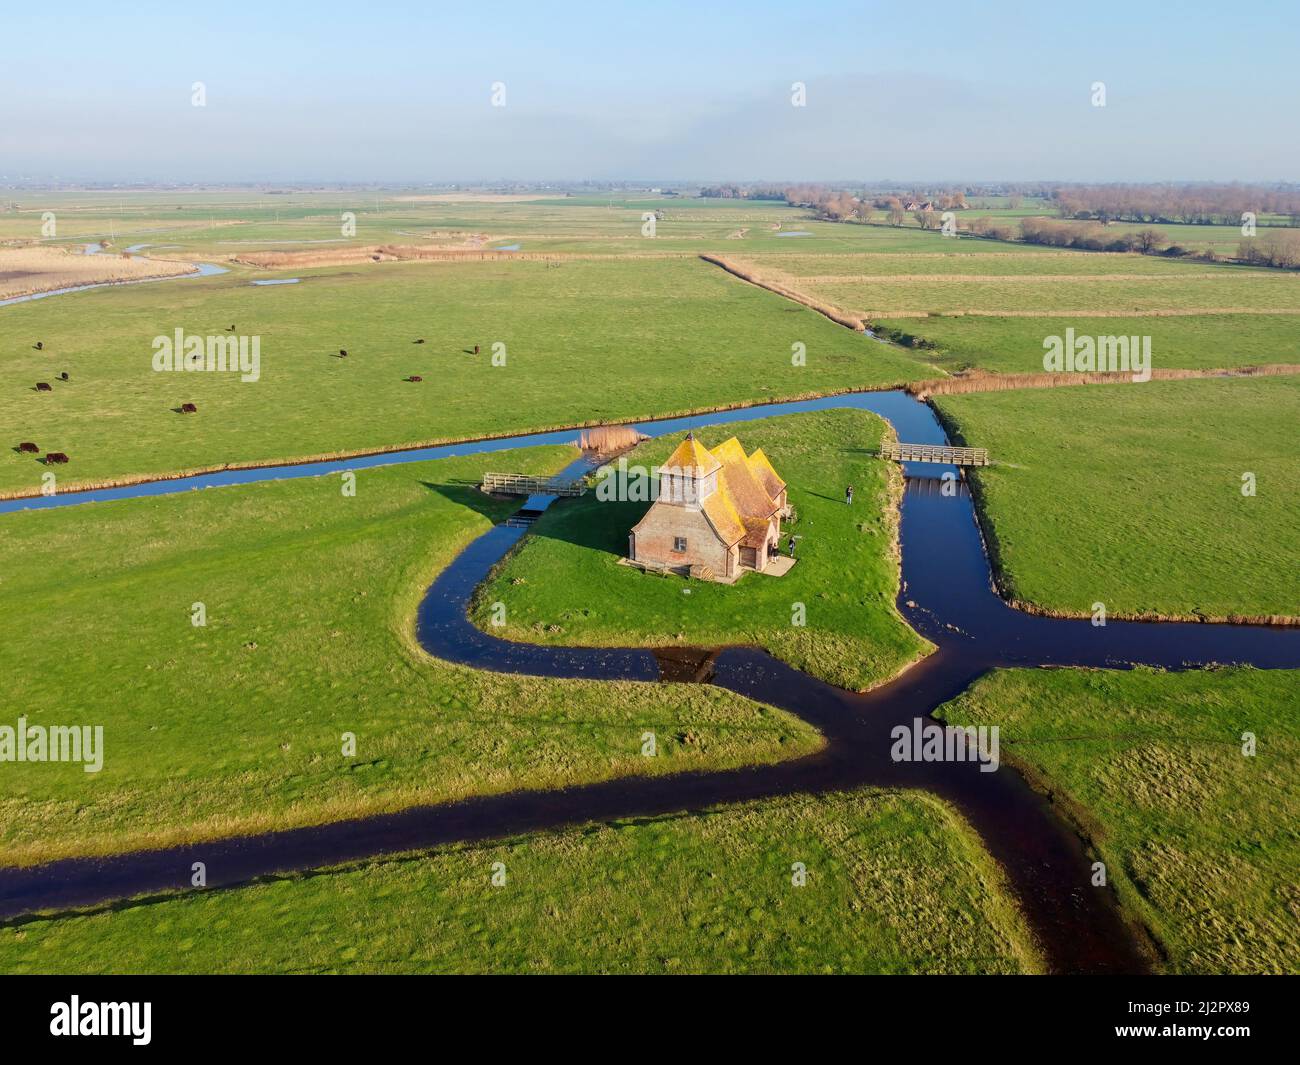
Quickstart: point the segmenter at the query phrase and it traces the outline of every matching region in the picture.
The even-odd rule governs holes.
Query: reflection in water
[[[722,649],[702,649],[687,647],[666,647],[653,649],[653,654],[659,666],[660,680],[664,682],[709,683],[714,679],[714,666]]]

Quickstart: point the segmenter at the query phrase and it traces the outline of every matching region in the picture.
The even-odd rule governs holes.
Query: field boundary
[[[629,415],[625,417],[537,427],[524,427],[499,433],[449,438],[432,438],[421,441],[272,460],[223,463],[152,474],[128,475],[96,481],[75,482],[60,489],[59,494],[70,494],[176,480],[230,471],[282,468],[408,452],[433,447],[449,446],[538,434],[575,431],[614,424],[622,425],[746,409],[776,403],[813,400],[849,394],[905,390],[908,382],[899,381],[868,388],[847,387],[775,397],[756,398],[750,401]],[[0,489],[0,500],[38,498],[44,494],[38,487],[27,489]]]
[[[1001,374],[985,372],[977,372],[960,376],[910,383],[902,387],[919,400],[926,401],[932,396],[1025,389],[1038,389],[1100,384],[1138,384],[1128,374],[1105,372]],[[1150,371],[1150,380],[1155,381],[1220,378],[1224,379],[1300,375],[1300,364],[1265,364],[1235,368],[1197,369],[1154,369]]]
[[[584,261],[690,259],[697,254],[689,251],[648,251],[643,253],[619,252],[512,251],[488,248],[445,248],[386,244],[332,249],[328,251],[252,251],[231,253],[222,260],[262,270],[303,269],[394,262],[467,262],[534,261]]]
[[[977,317],[1008,318],[1139,318],[1194,317],[1218,315],[1253,315],[1258,316],[1281,315],[1300,315],[1300,308],[1215,307],[1211,308],[1122,309],[1080,310],[981,310],[967,309],[947,310],[937,314],[927,311],[905,310],[869,310],[861,312],[865,319],[907,319]]]
[[[782,296],[817,312],[834,322],[858,332],[865,332],[866,326],[862,318],[835,305],[823,302],[773,279],[763,277],[752,269],[715,254],[705,253],[698,256],[704,261],[719,267],[728,273],[758,287]]]

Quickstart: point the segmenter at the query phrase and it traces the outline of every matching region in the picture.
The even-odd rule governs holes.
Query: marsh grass
[[[1003,751],[1080,824],[1100,855],[1125,907],[1153,931],[1164,952],[1163,969],[1180,973],[1295,973],[1300,971],[1300,897],[1294,873],[1300,864],[1300,717],[1300,672],[1236,669],[1169,674],[1140,668],[1133,671],[1029,670],[996,671],[938,713],[950,723],[1000,726]],[[1250,730],[1258,739],[1254,757],[1242,755],[1242,734]]]
[[[815,797],[799,796],[675,816],[622,820],[483,846],[453,847],[336,870],[119,908],[111,912],[0,926],[0,969],[6,972],[617,973],[988,973],[1040,971],[1041,963],[998,868],[960,817],[928,794],[866,790]],[[792,887],[792,863],[806,865],[807,886]],[[505,866],[505,886],[489,884],[496,862]]]
[[[936,397],[935,403],[956,436],[969,446],[988,447],[996,465],[973,472],[976,499],[1004,595],[1047,612],[1089,617],[1096,602],[1104,602],[1109,616],[1197,619],[1296,616],[1300,602],[1300,502],[1294,490],[1300,403],[1300,377],[1281,376],[996,392]],[[1256,495],[1242,495],[1245,472],[1256,475]]]
[[[821,737],[795,718],[710,687],[550,680],[494,674],[431,660],[415,643],[414,617],[425,588],[466,543],[518,505],[486,498],[475,487],[487,459],[475,457],[361,471],[354,498],[343,497],[336,475],[5,516],[0,575],[0,627],[11,636],[0,645],[10,726],[21,712],[34,724],[103,725],[105,767],[95,775],[69,763],[6,763],[0,778],[0,863],[20,864],[306,825],[485,793],[564,786],[621,776],[769,762],[815,750]],[[572,448],[553,447],[494,454],[522,472],[552,474],[572,458]],[[648,728],[662,738],[655,759],[640,755],[640,735]],[[342,754],[345,731],[358,738],[355,757]],[[206,626],[191,624],[194,603],[204,603]]]

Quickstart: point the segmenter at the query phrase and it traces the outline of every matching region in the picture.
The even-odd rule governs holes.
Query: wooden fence
[[[484,492],[492,494],[521,495],[550,495],[570,497],[583,495],[587,488],[585,479],[564,479],[556,477],[548,478],[517,474],[485,472],[481,487]]]
[[[986,466],[990,464],[987,449],[893,442],[885,442],[880,449],[880,457],[900,461],[939,463],[953,464],[961,466]]]

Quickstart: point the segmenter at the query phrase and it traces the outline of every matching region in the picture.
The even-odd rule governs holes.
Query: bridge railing
[[[572,497],[581,495],[587,490],[587,484],[583,478],[568,480],[556,477],[546,478],[520,474],[484,472],[481,488],[484,492],[492,494],[525,495],[551,495]]]
[[[987,449],[910,443],[892,441],[881,444],[880,457],[900,461],[925,462],[953,464],[961,466],[988,466],[990,462]]]

